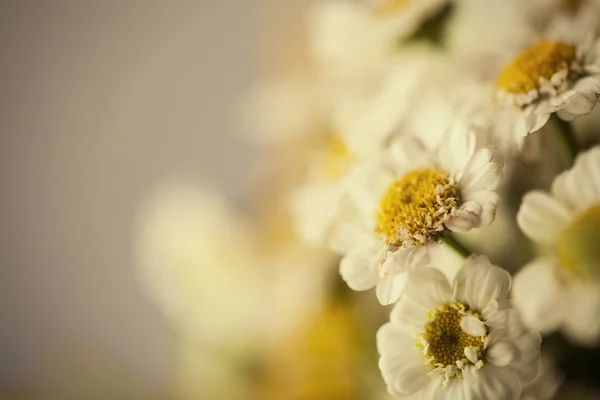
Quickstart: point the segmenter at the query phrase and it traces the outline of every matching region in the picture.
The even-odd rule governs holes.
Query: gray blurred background
[[[131,249],[134,212],[142,197],[162,178],[179,174],[208,180],[235,198],[246,192],[247,171],[257,150],[239,140],[235,111],[238,93],[258,78],[264,56],[265,26],[273,17],[274,0],[78,1],[1,1],[0,5],[0,133],[1,220],[0,329],[0,398],[47,398],[47,392],[86,398],[92,393],[99,398],[161,398],[166,395],[174,353],[174,332],[140,289],[132,262]]]

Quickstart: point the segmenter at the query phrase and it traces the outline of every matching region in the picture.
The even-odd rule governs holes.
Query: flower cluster
[[[324,0],[312,3],[307,13],[304,42],[297,68],[278,71],[251,91],[243,102],[243,122],[249,137],[265,146],[267,172],[291,222],[289,227],[302,250],[277,260],[302,268],[303,259],[311,264],[306,282],[318,282],[316,270],[327,270],[332,262],[346,286],[355,291],[374,291],[379,309],[392,304],[390,320],[374,336],[379,354],[379,368],[390,396],[419,399],[551,399],[559,385],[559,375],[541,354],[542,337],[559,331],[572,343],[589,347],[600,343],[600,119],[594,109],[600,95],[600,1],[514,0],[487,2],[480,0]],[[232,239],[226,258],[239,260],[238,239]],[[331,256],[307,260],[306,249],[324,251]],[[260,307],[235,296],[236,305]],[[247,322],[230,314],[231,324]]]

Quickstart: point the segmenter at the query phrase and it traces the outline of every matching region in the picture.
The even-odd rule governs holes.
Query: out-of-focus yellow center
[[[543,40],[532,46],[521,53],[501,72],[496,85],[501,89],[514,94],[524,94],[540,88],[540,78],[550,80],[553,75],[564,70],[568,70],[568,78],[573,80],[575,72],[571,70],[571,65],[576,59],[576,47],[568,44]]]
[[[399,230],[405,230],[412,237],[420,235],[427,237],[441,222],[446,212],[439,212],[442,207],[455,207],[459,199],[457,187],[449,182],[448,175],[445,171],[429,169],[413,170],[395,181],[381,200],[378,216],[378,224],[377,231],[384,234],[389,245],[396,246],[402,245],[403,239],[399,237]]]
[[[337,135],[333,135],[330,140],[321,164],[322,170],[325,177],[333,180],[341,177],[348,169],[352,160],[352,154],[342,139]]]
[[[569,227],[562,232],[557,243],[557,251],[560,262],[566,269],[583,278],[600,280],[600,205],[596,205],[580,215],[575,220]]]
[[[463,316],[468,315],[472,315],[480,319],[480,315],[472,310],[467,306],[459,302],[451,302],[440,306],[435,310],[430,311],[428,316],[431,321],[424,326],[425,331],[421,338],[426,340],[429,345],[424,355],[427,359],[431,359],[431,364],[443,367],[450,365],[456,365],[456,361],[466,360],[464,349],[470,347],[482,351],[486,335],[482,336],[472,336],[463,331],[460,325]],[[417,342],[418,347],[422,346],[422,342]]]
[[[256,382],[254,399],[269,400],[281,400],[338,399],[359,400],[364,389],[360,374],[364,372],[365,345],[361,323],[355,305],[342,301],[336,301],[327,306],[324,311],[309,322],[277,347],[264,365],[262,374]]]
[[[376,15],[383,16],[388,16],[400,11],[413,1],[411,0],[379,0],[374,3],[373,8]]]

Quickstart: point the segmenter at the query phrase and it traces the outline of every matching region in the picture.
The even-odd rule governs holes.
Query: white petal
[[[470,160],[475,148],[475,134],[461,123],[454,123],[448,130],[442,139],[439,151],[439,162],[442,168],[452,176],[457,176],[464,170],[466,163]]]
[[[532,332],[522,328],[520,335],[512,335],[516,337],[510,341],[511,344],[514,348],[514,357],[510,363],[510,367],[518,371],[522,383],[528,382],[535,378],[538,372],[542,339],[540,334],[536,332]],[[511,318],[511,322],[516,319]]]
[[[459,272],[456,279],[457,291],[457,295],[458,299],[465,301],[469,306],[478,311],[482,310],[492,301],[502,301],[506,299],[511,286],[511,278],[507,271],[492,265],[487,257],[480,255],[472,255],[466,259],[464,265]]]
[[[462,318],[460,323],[461,329],[469,335],[478,337],[486,334],[486,328],[484,323],[476,317],[471,315],[467,315]]]
[[[333,223],[337,216],[341,199],[343,192],[338,185],[324,184],[316,184],[303,187],[294,192],[290,200],[291,209],[291,213],[298,232],[302,239],[307,242],[313,244],[322,244],[329,233]]]
[[[572,208],[578,211],[582,211],[593,205],[600,203],[600,146],[597,146],[579,155],[575,162],[574,167],[569,171],[564,172],[557,177],[554,182],[552,188],[552,194],[567,204]]]
[[[392,172],[379,163],[371,163],[353,167],[349,172],[345,183],[348,185],[346,189],[357,208],[367,216],[375,216],[378,209],[381,198],[394,181],[394,177]]]
[[[518,400],[521,395],[521,384],[518,376],[515,370],[505,367],[499,367],[489,363],[479,370],[477,376],[478,379],[474,381],[478,395],[477,399],[512,400]]]
[[[369,247],[359,248],[350,252],[341,259],[340,266],[340,273],[343,279],[351,289],[358,291],[362,291],[370,289],[378,283],[379,279],[379,275],[377,267],[385,249],[383,247],[367,246]]]
[[[502,170],[504,163],[502,156],[499,151],[487,148],[483,148],[476,151],[471,158],[466,166],[463,174],[459,182],[459,188],[462,196],[467,196],[472,193],[482,190],[494,190],[499,186],[502,180]]]
[[[466,357],[470,362],[474,364],[477,363],[478,359],[477,351],[473,348],[469,347],[467,347],[464,349],[464,353]]]
[[[578,81],[574,88],[576,90],[576,94],[563,104],[562,109],[570,114],[575,116],[587,114],[592,111],[597,101],[597,96],[600,92],[600,83],[597,77],[593,77],[585,78]]]
[[[450,218],[444,225],[448,229],[455,232],[467,232],[480,224],[480,220],[483,213],[483,207],[478,201],[468,201],[460,205],[455,215]]]
[[[421,268],[410,273],[410,278],[405,289],[405,293],[401,303],[406,298],[423,307],[429,310],[433,309],[451,300],[452,296],[452,289],[447,279],[439,270],[432,268]]]
[[[577,90],[569,90],[555,97],[552,97],[547,100],[541,102],[535,108],[531,107],[539,114],[550,114],[554,112],[560,111],[573,97],[577,95]]]
[[[355,218],[348,218],[344,221],[337,224],[336,228],[332,232],[331,237],[328,244],[330,249],[337,254],[344,255],[354,250],[358,247],[363,247],[374,246],[378,241],[373,233],[373,229],[369,226],[366,218],[360,218],[365,216],[355,215]]]
[[[388,323],[381,327],[377,333],[377,347],[380,355],[379,366],[386,384],[392,393],[398,396],[406,396],[414,393],[427,385],[429,381],[428,370],[424,365],[422,355],[418,352],[410,331],[404,326],[400,324]]]
[[[509,342],[500,342],[493,345],[486,350],[486,359],[493,364],[501,367],[506,366],[512,363],[516,356],[517,349]]]
[[[529,109],[524,112],[525,124],[525,129],[527,134],[535,132],[542,128],[548,121],[551,115],[550,113],[538,113],[534,111],[537,111],[533,109]]]
[[[442,273],[433,268],[421,268],[411,272],[403,294],[392,310],[390,317],[392,321],[414,326],[422,329],[423,325],[427,319],[428,312],[435,308],[452,300],[452,291],[449,282]]]
[[[389,155],[390,161],[396,175],[404,175],[407,171],[425,168],[430,168],[436,164],[434,156],[425,146],[420,140],[409,135],[405,135],[391,144],[389,150]]]
[[[549,332],[558,328],[564,317],[564,300],[565,294],[561,276],[555,261],[543,259],[538,259],[527,265],[515,275],[512,293],[515,307],[518,309],[523,320],[531,329],[543,332]]]
[[[559,232],[572,218],[571,213],[560,203],[555,199],[546,193],[539,191],[532,191],[525,195],[517,215],[517,222],[522,231],[531,239],[541,244],[550,245],[554,243]]]
[[[576,279],[570,289],[566,301],[568,303],[569,311],[565,313],[565,333],[572,339],[581,344],[589,346],[595,346],[600,344],[600,320],[597,315],[600,315],[600,285],[596,282],[589,282]]]
[[[409,273],[400,273],[386,276],[385,278],[379,280],[376,289],[377,298],[382,305],[388,305],[394,303],[399,299],[403,292],[409,277]]]
[[[500,202],[500,198],[498,194],[492,191],[484,190],[480,190],[482,191],[475,192],[469,195],[464,198],[465,201],[474,201],[480,204],[482,208],[478,223],[475,227],[480,228],[487,226],[494,221],[497,209]]]
[[[436,262],[440,252],[440,247],[438,243],[433,242],[426,245],[409,247],[408,248],[402,247],[388,255],[382,267],[382,271],[389,273],[403,273],[422,267],[429,266]]]
[[[431,379],[429,383],[425,389],[419,393],[418,399],[421,400],[475,400],[478,398],[474,396],[473,389],[465,379],[450,379],[446,387],[442,387],[440,383],[442,379],[438,378],[439,379]]]

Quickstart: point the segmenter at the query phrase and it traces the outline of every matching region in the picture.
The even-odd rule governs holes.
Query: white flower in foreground
[[[487,148],[475,150],[475,138],[472,132],[459,125],[454,125],[445,135],[436,154],[427,151],[418,140],[407,137],[393,144],[389,151],[389,163],[357,166],[348,180],[350,193],[361,215],[340,227],[340,235],[332,240],[333,249],[345,255],[340,263],[340,273],[352,290],[367,290],[375,286],[378,299],[383,304],[390,304],[398,300],[407,281],[409,272],[417,267],[429,264],[434,258],[445,230],[463,232],[488,225],[493,221],[499,198],[494,191],[501,182],[503,162],[502,157],[496,152]]]
[[[391,313],[391,322],[381,327],[377,335],[378,350],[380,354],[379,366],[390,393],[397,396],[412,396],[419,399],[446,399],[450,400],[473,399],[515,400],[520,398],[522,385],[536,377],[540,354],[541,336],[525,329],[516,310],[512,309],[507,298],[511,283],[510,275],[504,270],[491,264],[485,256],[472,256],[467,259],[452,286],[440,272],[432,268],[421,269],[414,273],[407,285],[404,294]]]
[[[596,146],[578,157],[573,168],[559,175],[552,185],[551,194],[535,191],[528,193],[524,198],[517,216],[518,224],[528,237],[550,250],[550,254],[527,265],[515,277],[514,297],[525,321],[538,331],[547,332],[562,329],[574,340],[587,344],[597,343],[600,338],[600,265],[600,147]]]

